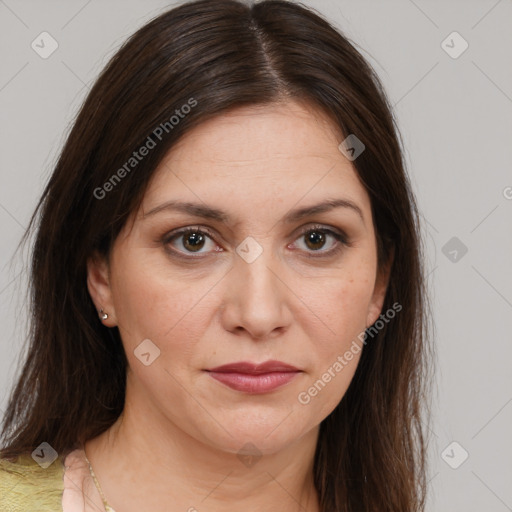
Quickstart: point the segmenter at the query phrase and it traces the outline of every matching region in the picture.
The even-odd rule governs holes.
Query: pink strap
[[[78,449],[71,452],[65,459],[64,463],[65,467],[64,474],[64,490],[62,498],[62,504],[63,512],[106,512],[100,495],[95,485],[90,473],[88,464],[85,458],[85,454],[82,449]]]

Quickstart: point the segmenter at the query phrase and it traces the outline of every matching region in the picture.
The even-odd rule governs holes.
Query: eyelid
[[[340,237],[348,244],[348,237],[345,232],[339,229],[324,225],[320,224],[310,224],[300,228],[297,238],[311,231],[316,231],[314,230],[322,231],[327,233],[331,233]]]

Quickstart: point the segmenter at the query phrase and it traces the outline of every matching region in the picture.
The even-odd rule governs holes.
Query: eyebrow
[[[154,215],[162,211],[170,210],[180,212],[194,216],[226,223],[231,223],[231,216],[225,211],[204,204],[198,203],[185,202],[177,200],[171,200],[153,208],[148,212],[143,215],[143,218]],[[306,217],[327,212],[337,208],[345,208],[354,211],[361,218],[364,224],[364,217],[361,208],[355,203],[348,199],[339,198],[337,199],[329,199],[317,204],[292,210],[284,216],[283,221],[287,223],[291,223],[296,222]]]

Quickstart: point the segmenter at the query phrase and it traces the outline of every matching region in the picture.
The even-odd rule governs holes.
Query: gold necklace
[[[99,493],[103,502],[104,507],[106,512],[116,512],[108,503],[104,495],[98,480],[93,470],[92,465],[86,455],[84,450],[83,450],[85,458],[88,464],[90,474]],[[310,495],[308,495],[307,503],[306,504],[306,509],[309,504]]]
[[[115,512],[113,508],[109,505],[104,495],[98,480],[94,472],[91,464],[85,453],[85,449],[84,452],[84,456],[88,464],[90,474],[99,493],[103,502],[104,507],[106,512]]]

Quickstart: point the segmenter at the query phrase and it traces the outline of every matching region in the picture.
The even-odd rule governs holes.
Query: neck
[[[116,423],[101,435],[86,443],[85,450],[108,502],[118,512],[149,510],[157,512],[169,510],[169,503],[173,503],[173,510],[209,512],[226,511],[226,505],[249,511],[259,510],[286,512],[319,512],[318,498],[313,479],[313,463],[319,428],[315,428],[298,440],[276,451],[252,456],[229,452],[197,439],[167,418],[158,417],[149,405],[133,404],[127,396],[124,411]]]

